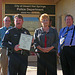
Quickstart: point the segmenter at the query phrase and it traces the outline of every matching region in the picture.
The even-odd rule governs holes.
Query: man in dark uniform
[[[27,34],[30,35],[29,31],[27,29],[23,28],[22,27],[23,21],[23,17],[22,16],[18,14],[19,15],[15,15],[14,17],[14,21],[15,27],[7,31],[4,38],[2,43],[4,47],[7,47],[8,49],[8,75],[18,75],[16,74],[21,75],[26,75],[26,71],[28,63],[28,59],[29,51],[25,50],[19,48],[19,41],[21,33]]]

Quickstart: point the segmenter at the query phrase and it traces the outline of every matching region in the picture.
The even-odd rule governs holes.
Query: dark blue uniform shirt
[[[15,27],[7,31],[4,38],[2,42],[2,45],[5,47],[7,47],[9,52],[16,52],[20,53],[20,49],[19,51],[15,51],[14,49],[15,45],[18,45],[19,43],[19,41],[21,33],[27,34],[30,35],[29,31],[24,28],[18,29]],[[26,51],[29,55],[29,51],[24,50],[22,51]]]

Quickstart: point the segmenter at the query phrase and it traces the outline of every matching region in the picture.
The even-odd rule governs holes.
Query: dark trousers
[[[62,49],[64,50],[61,50],[60,55],[61,64],[63,72],[63,75],[75,75],[75,46],[69,47],[70,46],[66,46]]]
[[[57,75],[57,65],[56,56],[56,52],[51,52],[49,53],[37,53],[38,60],[37,61],[37,75]]]
[[[26,75],[26,73],[28,62],[28,56],[15,53],[11,54],[8,56],[8,75],[18,75],[16,74],[21,75]]]

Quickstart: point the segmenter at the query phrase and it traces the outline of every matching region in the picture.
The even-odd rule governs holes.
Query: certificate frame
[[[30,51],[32,40],[32,36],[27,34],[21,33],[20,39],[19,42],[19,46],[20,44],[19,48]]]

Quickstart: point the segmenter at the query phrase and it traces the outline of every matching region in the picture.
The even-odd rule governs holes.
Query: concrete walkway
[[[29,61],[28,65],[29,65],[27,69],[27,74],[25,75],[37,75],[37,66],[36,68],[37,62],[37,56],[29,56],[28,61]],[[58,58],[58,62],[59,64],[57,66],[57,75],[63,75],[62,72],[60,62]]]
[[[27,74],[25,75],[37,75],[37,67],[33,66],[28,66],[27,70]]]
[[[28,65],[30,66],[28,66],[26,75],[37,75],[37,66],[36,68],[37,63],[36,60],[37,60],[36,56],[33,56],[29,57],[29,64]],[[62,73],[61,66],[59,63],[57,66],[57,75],[64,75]],[[33,60],[33,61],[32,62],[32,60]],[[32,65],[34,66],[31,66]],[[1,72],[0,74],[1,75]]]
[[[37,75],[37,67],[33,66],[28,66],[26,75]],[[57,75],[63,75],[62,72],[60,64],[59,66],[58,64]],[[1,75],[1,72],[0,74]]]
[[[37,67],[33,66],[28,66],[27,70],[27,74],[25,75],[37,75]],[[58,65],[57,66],[57,75],[63,75],[62,72],[60,64]]]

